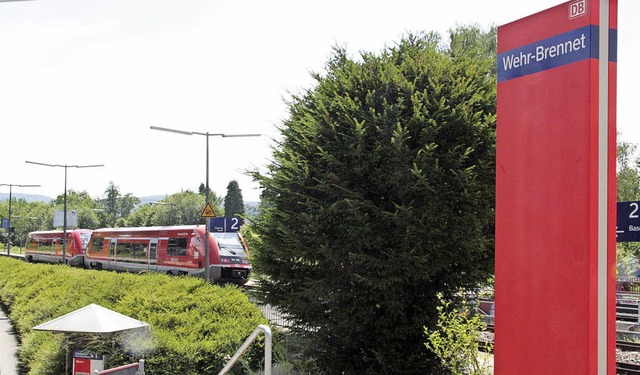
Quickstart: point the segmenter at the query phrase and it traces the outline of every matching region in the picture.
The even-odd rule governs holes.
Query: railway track
[[[616,375],[640,375],[640,364],[631,363],[623,362],[616,362]],[[640,352],[640,343],[635,342],[623,341],[616,341],[616,348],[623,351],[631,351]],[[492,352],[492,348],[487,342],[479,341],[479,350],[485,352]],[[493,332],[494,326],[492,325],[487,325],[487,331]]]
[[[640,375],[640,364],[629,363],[625,362],[616,362],[616,375]],[[640,343],[635,342],[623,341],[616,341],[616,348],[622,351],[631,351],[640,352]]]
[[[622,341],[616,341],[616,347],[621,350],[624,351],[636,351],[640,352],[640,343],[636,342]]]
[[[640,365],[628,363],[621,362],[617,362],[616,365],[616,374],[619,375],[635,375],[640,374]]]

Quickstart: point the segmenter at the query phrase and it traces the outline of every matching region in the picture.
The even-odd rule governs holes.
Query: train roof
[[[188,230],[192,231],[198,229],[205,229],[205,225],[181,225],[179,226],[163,226],[141,227],[134,227],[112,228],[102,228],[94,230],[93,232],[102,233],[108,232],[113,233],[139,232],[160,231],[171,231]]]
[[[50,230],[46,231],[37,231],[29,232],[28,235],[43,234],[61,234],[65,231],[61,230]],[[73,233],[90,233],[93,231],[89,229],[82,229],[78,228],[80,229],[69,229],[66,231],[68,234]]]

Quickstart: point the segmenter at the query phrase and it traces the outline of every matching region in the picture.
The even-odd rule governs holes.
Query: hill
[[[17,193],[13,193],[11,198],[15,200],[19,199],[23,199],[28,202],[35,202],[39,201],[44,202],[49,202],[53,200],[53,198],[46,196],[42,195],[26,194]],[[5,201],[9,199],[9,194],[7,193],[0,193],[0,201]]]

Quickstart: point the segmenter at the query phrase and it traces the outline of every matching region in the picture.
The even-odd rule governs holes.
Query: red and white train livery
[[[90,268],[134,272],[159,272],[177,275],[204,276],[205,264],[205,226],[199,225],[98,229],[93,231],[84,258],[84,266]],[[247,282],[252,268],[250,261],[248,248],[238,233],[220,232],[211,232],[209,238],[209,272],[212,282],[230,282],[242,284]]]
[[[28,234],[25,246],[25,259],[31,262],[63,263],[63,248],[62,244],[63,234],[63,230],[53,230],[51,231],[41,231],[31,232]],[[74,266],[84,266],[83,256],[90,238],[92,231],[85,229],[67,230],[66,250],[65,253],[67,263]]]

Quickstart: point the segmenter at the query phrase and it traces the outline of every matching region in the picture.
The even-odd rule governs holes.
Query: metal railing
[[[272,336],[271,329],[265,325],[258,325],[257,327],[245,341],[231,359],[219,373],[218,375],[224,375],[228,372],[255,340],[262,331],[265,336],[265,362],[264,375],[271,375],[272,365]]]
[[[144,368],[144,358],[138,361],[140,362],[121,366],[114,368],[101,371],[97,370],[94,370],[94,375],[145,375]]]

